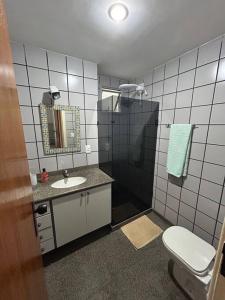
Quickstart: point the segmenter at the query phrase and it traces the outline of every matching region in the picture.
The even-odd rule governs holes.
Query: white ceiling
[[[127,6],[129,10],[128,20],[120,24],[115,24],[108,17],[106,9],[117,0],[16,0],[5,0],[10,32],[12,40],[23,41],[44,48],[97,62],[99,66],[100,73],[130,79],[144,74],[147,70],[205,42],[225,32],[225,0],[122,0]]]

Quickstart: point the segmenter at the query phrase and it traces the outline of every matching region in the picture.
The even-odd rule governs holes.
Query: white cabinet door
[[[84,193],[77,193],[58,198],[53,201],[53,210],[56,236],[57,246],[58,247],[67,243],[77,238],[86,234],[87,232],[86,216],[85,209],[85,198],[86,198]]]
[[[86,206],[87,222],[87,226],[88,232],[90,232],[96,229],[111,223],[111,184],[108,184],[103,186],[91,189],[86,192]]]

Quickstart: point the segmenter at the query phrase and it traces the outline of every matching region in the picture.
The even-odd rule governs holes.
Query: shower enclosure
[[[98,101],[98,125],[99,147],[99,167],[115,180],[112,186],[112,225],[116,225],[150,208],[151,208],[153,187],[155,158],[156,143],[158,119],[158,111],[159,107],[158,102],[143,100],[138,100],[131,98],[113,96],[102,100]]]

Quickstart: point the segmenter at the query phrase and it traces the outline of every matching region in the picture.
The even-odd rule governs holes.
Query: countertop
[[[88,179],[82,184],[74,187],[68,188],[57,189],[51,187],[51,184],[58,180],[63,179],[62,171],[49,173],[49,181],[46,183],[42,183],[38,182],[38,183],[33,190],[33,202],[40,202],[45,200],[49,200],[55,198],[76,192],[80,192],[88,189],[107,184],[112,183],[114,180],[109,176],[97,167],[89,166],[91,167],[84,167],[73,169],[68,170],[70,177],[79,176],[85,177]]]

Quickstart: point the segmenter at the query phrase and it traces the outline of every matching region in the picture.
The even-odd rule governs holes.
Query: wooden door
[[[73,240],[86,234],[87,232],[86,218],[85,205],[85,193],[77,193],[61,197],[52,201],[53,205],[53,211],[55,227],[57,247],[61,246]]]
[[[32,190],[30,180],[24,139],[15,80],[14,71],[12,63],[11,51],[5,12],[2,0],[0,0],[0,300],[30,300],[47,299],[42,263],[39,244],[35,231],[33,220],[32,203]]]
[[[88,232],[90,232],[111,223],[111,184],[108,184],[103,186],[91,189],[87,191],[86,205],[87,223]]]
[[[219,243],[216,256],[216,259],[214,267],[213,274],[211,282],[208,296],[208,300],[225,300],[225,277],[221,275],[220,270],[221,272],[222,261],[225,260],[225,254],[222,253],[225,246],[225,220],[224,220]]]

